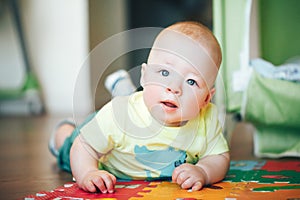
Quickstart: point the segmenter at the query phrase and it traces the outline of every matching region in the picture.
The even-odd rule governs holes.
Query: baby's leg
[[[48,148],[49,146],[49,149],[54,156],[57,157],[59,153],[59,150],[63,144],[66,138],[70,136],[75,128],[75,124],[73,120],[71,119],[66,119],[58,123],[54,129],[49,141]]]
[[[59,150],[63,145],[66,139],[67,138],[71,135],[75,128],[75,126],[69,123],[64,123],[66,124],[63,124],[57,128],[54,136],[55,137],[54,140],[55,141],[54,144],[55,149]]]
[[[63,133],[60,139],[62,140],[58,141],[59,142],[63,142],[60,148],[59,147],[59,152],[57,157],[58,165],[63,170],[71,172],[70,161],[70,151],[73,143],[76,137],[79,135],[80,131],[78,127],[73,128],[73,130],[69,136],[67,136],[68,131],[72,130],[71,129],[71,127],[67,126],[65,126],[61,128],[61,131],[66,131],[66,133]],[[64,136],[66,138],[63,140]],[[56,144],[59,145],[59,143]]]
[[[92,119],[96,114],[96,112],[95,112],[91,114],[90,114],[82,124],[78,126],[73,125],[75,126],[72,127],[72,123],[63,124],[57,128],[57,129],[56,135],[57,134],[55,145],[56,143],[58,150],[58,154],[57,158],[58,162],[58,166],[62,169],[71,172],[70,161],[70,151],[73,143],[75,139],[80,133],[80,129]]]

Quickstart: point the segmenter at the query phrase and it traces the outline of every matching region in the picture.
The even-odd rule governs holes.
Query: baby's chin
[[[165,109],[159,104],[156,105],[151,107],[151,109],[147,108],[150,112],[152,117],[160,124],[164,126],[171,127],[177,127],[184,126],[187,122],[197,116],[183,116],[179,114],[180,112],[179,110],[172,112],[165,111]]]
[[[172,127],[180,127],[185,125],[188,121],[178,121],[180,122],[176,121],[178,122],[169,122],[165,123],[165,126]]]
[[[183,126],[188,122],[186,121],[170,121],[163,119],[155,119],[162,125],[168,127],[179,127]]]
[[[171,127],[179,127],[184,125],[189,121],[187,120],[175,119],[171,117],[168,117],[168,114],[164,113],[161,108],[158,112],[158,110],[151,110],[151,114],[154,119],[160,124],[164,126]]]

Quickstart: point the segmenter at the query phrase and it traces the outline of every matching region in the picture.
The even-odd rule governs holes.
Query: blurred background
[[[111,94],[104,88],[104,81],[107,75],[119,69],[124,69],[128,71],[146,62],[149,48],[139,49],[120,55],[107,66],[101,67],[102,61],[97,55],[92,56],[99,46],[112,37],[127,30],[144,27],[165,27],[178,21],[193,20],[203,23],[213,31],[222,46],[223,60],[216,86],[217,90],[214,101],[219,105],[221,119],[227,118],[225,126],[226,135],[229,140],[234,127],[234,123],[242,120],[255,124],[256,135],[266,135],[263,147],[267,142],[270,135],[278,135],[277,141],[281,141],[282,134],[288,132],[292,137],[288,151],[292,149],[292,155],[299,155],[299,147],[300,79],[300,37],[300,1],[296,0],[145,0],[21,0],[0,0],[0,116],[25,116],[45,114],[52,116],[62,116],[85,115],[99,108],[111,99]],[[133,41],[129,38],[122,38],[116,46],[110,46],[103,51],[114,52]],[[277,148],[277,143],[271,149]],[[138,74],[134,78],[138,81]]]
[[[98,63],[88,63],[89,55],[99,44],[114,35],[126,30],[143,27],[165,27],[175,22],[185,20],[193,20],[201,22],[210,28],[217,36],[221,44],[224,58],[223,63],[223,72],[224,79],[231,78],[236,70],[253,58],[262,57],[275,65],[279,65],[292,56],[299,55],[299,27],[297,22],[299,15],[296,9],[300,6],[298,0],[289,0],[288,3],[282,0],[245,0],[241,1],[231,0],[227,1],[219,0],[146,0],[142,1],[134,0],[67,0],[61,1],[55,0],[49,1],[27,0],[0,0],[0,113],[9,114],[27,113],[28,109],[21,106],[22,102],[7,103],[7,99],[12,101],[20,98],[20,89],[38,88],[44,113],[70,115],[73,111],[72,105],[75,83],[80,71],[82,79],[85,79],[76,90],[81,90],[78,110],[84,113],[88,110],[100,107],[110,99],[110,94],[103,88],[103,79],[112,72],[122,68],[128,70],[146,61],[149,49],[140,49],[121,56],[113,62],[104,73],[100,80],[92,76]],[[233,100],[228,99],[224,105],[231,111],[239,111],[240,94],[233,91],[231,83],[225,83],[226,92],[233,95]],[[90,85],[99,85],[96,91],[89,91]],[[41,106],[37,105],[30,112],[40,112]]]
[[[0,155],[1,164],[0,175],[0,194],[3,199],[18,199],[27,194],[43,190],[47,191],[72,180],[72,176],[59,170],[56,165],[56,160],[47,149],[48,141],[58,122],[65,117],[83,117],[101,107],[112,98],[110,94],[105,88],[104,81],[108,75],[120,69],[131,71],[146,61],[150,48],[141,48],[118,55],[119,50],[131,48],[136,38],[116,37],[130,29],[148,27],[158,27],[163,28],[175,22],[185,20],[193,20],[203,23],[214,32],[222,48],[223,59],[216,85],[216,93],[213,100],[218,106],[220,113],[220,121],[224,128],[224,134],[230,146],[232,160],[238,160],[267,158],[300,157],[300,30],[300,0],[295,0],[0,0]],[[108,65],[106,55],[117,55]],[[137,83],[140,75],[132,73],[132,77]],[[146,33],[142,38],[150,38],[154,36]]]
[[[79,73],[82,79],[79,90],[80,100],[77,104],[78,112],[85,113],[93,109],[98,108],[111,99],[110,95],[103,86],[104,77],[116,70],[122,68],[128,70],[146,61],[149,49],[140,49],[121,56],[111,64],[104,73],[103,77],[96,77],[92,81],[91,76],[96,70],[97,64],[88,62],[89,53],[102,42],[115,34],[130,29],[142,27],[165,27],[177,21],[186,20],[193,20],[200,21],[212,29],[212,0],[167,0],[161,1],[155,0],[151,1],[125,0],[68,0],[60,1],[56,0],[50,1],[28,0],[19,1],[15,0],[0,0],[0,7],[0,112],[5,115],[38,114],[44,112],[53,115],[73,115],[73,100],[75,84]],[[34,89],[30,94],[31,108],[24,104],[22,95],[30,89]],[[99,85],[96,91],[90,91],[90,85]],[[35,88],[38,90],[40,100],[36,98]],[[82,70],[86,64],[90,65],[89,69]]]

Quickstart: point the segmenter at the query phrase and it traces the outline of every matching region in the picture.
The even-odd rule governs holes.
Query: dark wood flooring
[[[32,194],[43,190],[45,191],[49,191],[69,181],[72,181],[72,177],[69,173],[59,170],[56,164],[56,160],[48,150],[48,141],[52,130],[55,125],[60,119],[45,115],[46,116],[30,117],[0,117],[0,158],[1,162],[0,167],[0,199],[22,199],[25,195]],[[236,126],[234,133],[233,131],[231,146],[231,156],[233,160],[252,159],[256,159],[252,153],[252,132],[253,128],[247,124],[241,123]]]

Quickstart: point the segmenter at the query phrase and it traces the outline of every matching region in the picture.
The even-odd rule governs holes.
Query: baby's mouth
[[[175,103],[167,101],[162,101],[161,103],[165,106],[171,108],[178,108],[178,107]]]

